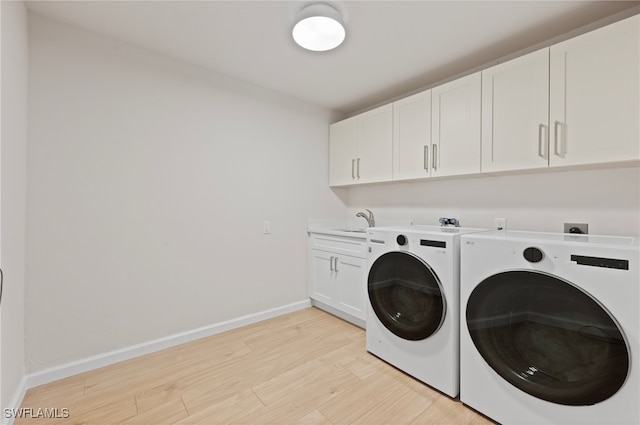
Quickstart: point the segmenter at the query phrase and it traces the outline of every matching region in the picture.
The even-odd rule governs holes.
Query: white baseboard
[[[292,312],[310,307],[312,302],[308,299],[302,301],[211,325],[113,351],[89,357],[29,374],[24,378],[21,393],[17,396],[13,407],[18,408],[21,404],[26,391],[31,388],[119,362],[155,352],[178,345],[258,322]],[[14,420],[10,419],[7,425],[11,425]]]
[[[352,314],[347,313],[323,303],[317,300],[311,300],[311,305],[325,311],[329,313],[353,324],[366,330],[366,321],[351,315]]]
[[[28,388],[27,385],[27,379],[24,375],[20,382],[19,386],[11,399],[8,406],[3,406],[3,410],[1,413],[2,415],[0,420],[0,424],[13,425],[15,418],[13,415],[8,415],[11,417],[7,418],[5,413],[5,409],[18,409],[20,406]]]

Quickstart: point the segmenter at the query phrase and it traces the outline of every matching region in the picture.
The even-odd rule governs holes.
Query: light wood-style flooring
[[[85,373],[28,390],[22,408],[49,408],[68,409],[69,417],[65,419],[16,419],[15,425],[36,424],[92,425],[129,424],[151,425],[168,424],[184,425],[203,424],[317,424],[332,425],[363,424],[493,424],[474,411],[421,383],[365,351],[365,331],[316,308],[310,308]]]

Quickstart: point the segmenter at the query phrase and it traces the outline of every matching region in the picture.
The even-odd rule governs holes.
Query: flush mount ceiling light
[[[333,49],[339,46],[343,41],[345,37],[345,30],[341,15],[336,9],[326,4],[320,3],[309,5],[302,9],[298,15],[296,24],[293,29],[292,34],[296,43],[307,50],[318,51],[325,51]]]

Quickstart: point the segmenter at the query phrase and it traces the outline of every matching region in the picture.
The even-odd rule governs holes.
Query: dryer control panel
[[[616,269],[625,270],[629,270],[629,260],[606,258],[585,256],[579,255],[571,255],[571,261],[579,265]]]

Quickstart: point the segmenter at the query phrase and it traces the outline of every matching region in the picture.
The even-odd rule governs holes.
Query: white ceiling
[[[242,80],[289,95],[319,106],[347,113],[360,110],[466,71],[626,9],[640,5],[639,1],[327,1],[343,13],[348,35],[343,45],[331,52],[307,52],[293,43],[290,34],[296,14],[308,1],[54,1],[27,1],[29,11],[100,33]]]

